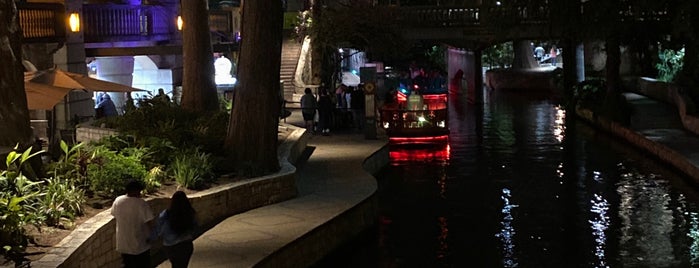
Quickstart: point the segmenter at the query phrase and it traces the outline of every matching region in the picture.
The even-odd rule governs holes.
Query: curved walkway
[[[226,219],[204,233],[194,241],[194,253],[189,267],[306,267],[318,261],[336,247],[374,223],[376,219],[375,192],[377,188],[375,178],[370,174],[387,163],[388,159],[387,153],[381,150],[387,142],[383,140],[367,140],[360,134],[334,133],[330,136],[314,136],[309,139],[308,146],[310,156],[307,161],[299,163],[297,176],[298,196],[290,200],[241,213]],[[300,112],[294,111],[287,122],[296,125],[301,124]],[[166,261],[157,267],[170,267],[170,262]]]

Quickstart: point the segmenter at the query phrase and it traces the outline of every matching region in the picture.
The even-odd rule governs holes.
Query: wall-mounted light
[[[183,27],[183,21],[181,16],[177,16],[176,25],[177,25],[177,29],[181,31]]]
[[[80,20],[79,13],[70,13],[69,18],[69,25],[71,32],[79,32],[80,30]]]

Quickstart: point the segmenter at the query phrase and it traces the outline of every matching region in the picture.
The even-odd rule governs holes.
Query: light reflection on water
[[[598,259],[594,267],[609,267],[606,262],[605,257],[606,246],[607,240],[605,232],[609,227],[610,221],[607,212],[609,209],[609,203],[602,196],[595,194],[594,199],[590,201],[592,205],[590,211],[593,215],[593,219],[589,221],[590,224],[593,231],[592,233],[595,238],[594,239],[596,243],[595,248],[595,255]]]
[[[476,119],[472,110],[450,107],[450,117],[449,158],[438,162],[420,161],[415,164],[406,162],[388,167],[378,175],[380,212],[382,217],[390,219],[391,224],[382,227],[380,233],[382,243],[375,260],[367,260],[369,266],[384,267],[690,267],[699,265],[699,194],[679,175],[621,142],[615,141],[583,124],[571,124],[559,104],[548,100],[532,99],[516,95],[507,95],[502,98],[494,97],[486,104],[482,119]],[[354,248],[372,248],[365,244]],[[364,257],[352,256],[353,261]],[[409,152],[399,154],[412,156]]]
[[[515,248],[514,237],[516,232],[512,223],[514,219],[512,215],[512,210],[518,206],[510,203],[511,194],[509,189],[503,189],[501,198],[504,202],[501,212],[503,216],[500,224],[501,226],[500,232],[494,235],[499,238],[502,244],[503,256],[503,267],[516,267],[518,266],[515,254]]]

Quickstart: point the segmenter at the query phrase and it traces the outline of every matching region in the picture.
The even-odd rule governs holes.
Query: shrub
[[[44,216],[46,225],[53,226],[57,226],[61,225],[61,220],[66,219],[70,220],[72,222],[76,216],[79,216],[83,214],[82,206],[85,202],[85,198],[84,191],[74,185],[71,181],[65,179],[55,178],[46,180],[46,186],[43,190],[43,196],[39,201],[39,207],[41,212]]]
[[[6,169],[0,171],[0,243],[2,254],[13,260],[19,260],[21,252],[25,250],[28,240],[24,227],[27,223],[36,225],[41,221],[41,217],[36,208],[36,198],[41,196],[39,189],[40,182],[33,182],[23,175],[22,170],[25,162],[39,153],[30,154],[31,148],[20,154],[15,151],[8,153],[5,164]]]
[[[128,182],[132,180],[137,180],[142,181],[146,175],[146,170],[140,160],[141,154],[134,154],[128,155],[129,151],[125,151],[121,153],[114,152],[109,150],[104,147],[96,147],[93,153],[93,158],[87,167],[87,174],[90,181],[90,188],[94,191],[113,197],[121,193],[125,192],[125,187]]]
[[[583,107],[588,108],[593,108],[598,107],[603,104],[606,92],[606,82],[601,79],[593,79],[591,80],[586,80],[574,86],[574,97],[576,102]]]
[[[149,170],[144,179],[145,189],[146,193],[154,193],[160,187],[167,176],[166,172],[162,168],[161,166],[155,166]]]
[[[664,82],[673,82],[683,67],[685,50],[683,48],[676,51],[671,49],[659,49],[659,61],[656,65],[656,69],[658,70],[658,75],[657,79]]]
[[[57,161],[53,162],[48,165],[48,175],[56,178],[60,178],[67,181],[80,188],[89,188],[89,182],[87,179],[87,167],[92,157],[83,148],[85,144],[81,143],[75,145],[71,147],[61,140],[60,145],[63,154]]]
[[[117,129],[126,136],[132,138],[133,142],[127,141],[130,147],[150,147],[152,154],[145,158],[149,168],[159,165],[168,165],[172,160],[177,148],[184,148],[198,146],[204,151],[215,154],[221,154],[226,133],[229,115],[226,110],[216,112],[198,113],[186,110],[170,102],[146,98],[139,100],[139,107],[119,117],[113,117],[97,122],[98,126],[104,122],[107,126]],[[122,148],[113,148],[118,151]]]
[[[171,165],[170,170],[175,180],[180,186],[191,189],[200,189],[207,183],[212,181],[214,177],[213,170],[213,165],[210,159],[210,155],[200,151],[198,147],[192,150],[185,150],[179,153]]]

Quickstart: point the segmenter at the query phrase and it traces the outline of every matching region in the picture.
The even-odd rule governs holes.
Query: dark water
[[[556,100],[510,93],[488,95],[480,121],[473,107],[453,104],[450,108],[450,144],[434,148],[438,153],[392,148],[401,155],[423,156],[427,159],[393,163],[378,174],[380,219],[376,227],[319,263],[318,267],[690,267],[699,266],[699,230],[698,195],[684,177],[639,151],[627,145],[574,120]]]

